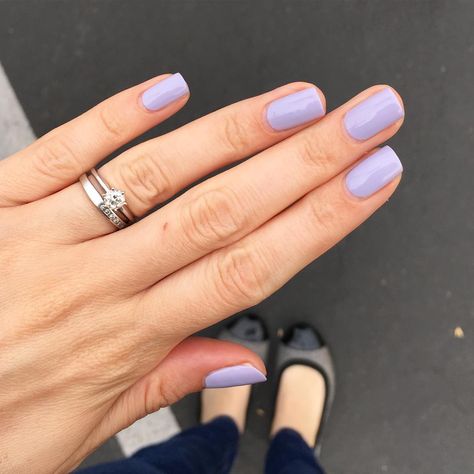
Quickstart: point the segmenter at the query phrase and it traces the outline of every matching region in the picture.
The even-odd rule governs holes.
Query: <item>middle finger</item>
[[[317,123],[283,142],[268,149],[251,159],[197,186],[132,227],[105,238],[105,245],[121,249],[121,256],[128,262],[119,272],[137,275],[136,283],[145,288],[182,267],[215,250],[233,243],[263,224],[309,192],[323,184],[348,167],[360,157],[395,134],[402,123],[404,112],[400,97],[388,86],[376,86],[365,91],[329,114]]]

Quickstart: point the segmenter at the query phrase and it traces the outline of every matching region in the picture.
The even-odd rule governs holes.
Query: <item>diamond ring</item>
[[[126,203],[125,192],[115,188],[111,188],[99,174],[94,167],[91,170],[80,177],[80,182],[90,200],[117,228],[121,229],[133,223],[134,217],[128,208]]]

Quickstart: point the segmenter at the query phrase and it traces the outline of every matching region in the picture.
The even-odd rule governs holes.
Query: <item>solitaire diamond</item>
[[[104,205],[108,208],[112,210],[118,210],[122,208],[126,204],[125,195],[126,194],[122,191],[114,188],[110,188],[103,196]]]

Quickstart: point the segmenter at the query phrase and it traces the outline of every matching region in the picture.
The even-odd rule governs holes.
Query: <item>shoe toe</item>
[[[323,340],[316,330],[306,323],[298,323],[287,330],[281,341],[286,345],[292,348],[302,350],[314,350],[322,347],[325,345]]]
[[[251,315],[243,315],[231,323],[228,327],[228,331],[235,337],[246,341],[257,342],[264,341],[269,338],[263,321],[258,316],[249,314]]]

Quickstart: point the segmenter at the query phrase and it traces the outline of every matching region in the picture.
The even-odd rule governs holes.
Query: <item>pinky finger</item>
[[[40,199],[66,187],[79,179],[80,175],[94,166],[120,147],[171,116],[184,106],[189,97],[189,89],[181,74],[159,76],[110,97],[83,114],[48,133],[28,147],[0,162],[0,208],[23,204]]]
[[[183,334],[194,332],[212,324],[236,312],[256,304],[273,293],[304,267],[320,256],[367,219],[387,201],[398,185],[402,171],[402,166],[396,154],[390,147],[386,146],[362,160],[348,172],[339,175],[307,195],[289,208],[237,243],[213,253],[167,278],[150,290],[145,299],[155,306],[158,300],[161,307],[166,309],[166,314],[161,314],[162,322],[171,321],[175,327],[182,327]]]

